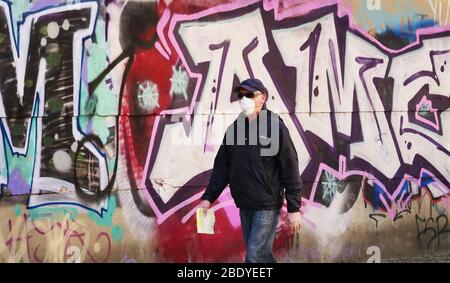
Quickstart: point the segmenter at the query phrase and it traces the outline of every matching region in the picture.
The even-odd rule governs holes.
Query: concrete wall
[[[0,262],[241,262],[244,255],[244,245],[240,230],[239,215],[227,188],[213,207],[216,215],[215,235],[197,235],[195,223],[195,208],[210,176],[214,158],[226,127],[239,114],[239,105],[231,93],[233,85],[249,76],[264,80],[269,92],[268,108],[280,114],[288,127],[297,149],[304,188],[302,194],[302,228],[298,248],[284,228],[285,206],[275,241],[275,253],[280,262],[379,261],[383,258],[449,251],[450,124],[450,30],[448,23],[450,4],[443,0],[374,0],[310,1],[306,0],[226,1],[221,0],[135,1],[106,0],[90,1],[38,0],[28,1],[14,0],[0,4],[0,127]]]

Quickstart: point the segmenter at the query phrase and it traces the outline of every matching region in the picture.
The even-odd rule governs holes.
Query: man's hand
[[[209,208],[211,204],[208,200],[201,200],[203,201],[199,204],[198,208],[204,209],[203,210],[204,216],[208,215],[207,214],[207,211]]]
[[[287,214],[287,221],[288,227],[292,230],[290,231],[294,234],[300,231],[300,212],[293,212]]]

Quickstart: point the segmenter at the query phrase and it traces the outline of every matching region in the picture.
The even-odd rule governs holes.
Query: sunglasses
[[[255,96],[256,95],[252,92],[245,92],[243,93],[239,92],[238,94],[237,92],[237,97],[240,99],[245,96],[245,97],[250,98],[254,98]]]

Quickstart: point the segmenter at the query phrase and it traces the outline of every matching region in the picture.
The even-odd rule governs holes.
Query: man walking
[[[265,107],[268,95],[268,91],[259,79],[247,79],[234,89],[239,101],[242,111],[234,122],[228,127],[221,145],[215,159],[211,178],[200,203],[199,208],[203,208],[205,212],[223,191],[228,184],[236,206],[240,209],[240,216],[243,235],[246,245],[245,263],[276,263],[272,250],[274,240],[278,223],[278,216],[283,203],[283,194],[285,195],[288,210],[287,223],[293,233],[297,233],[300,228],[300,203],[301,182],[298,164],[298,156],[288,130],[280,117]]]

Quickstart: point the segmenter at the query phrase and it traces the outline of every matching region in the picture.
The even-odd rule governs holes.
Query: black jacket
[[[301,179],[299,172],[297,153],[287,128],[279,116],[268,109],[263,109],[255,120],[251,121],[241,113],[235,121],[228,127],[218,152],[215,158],[212,174],[208,185],[201,199],[213,203],[229,183],[231,194],[237,207],[249,209],[268,210],[276,210],[282,207],[284,192],[287,202],[288,212],[297,212],[300,208]],[[261,153],[270,149],[272,147],[272,152],[265,156]],[[238,135],[239,130],[246,134],[244,142],[244,135]],[[256,128],[256,136],[249,133],[255,133]],[[279,142],[277,148],[275,142]]]

